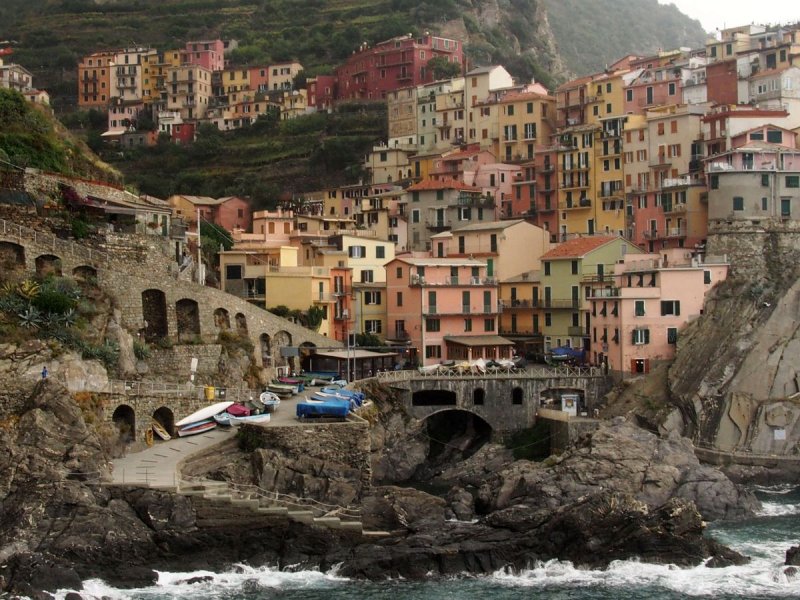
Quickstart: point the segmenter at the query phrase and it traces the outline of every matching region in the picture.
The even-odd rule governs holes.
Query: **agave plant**
[[[17,315],[21,326],[26,328],[37,329],[41,326],[44,320],[41,312],[35,306],[30,306],[25,310]]]
[[[5,282],[0,289],[0,295],[4,297],[13,296],[11,295],[16,295],[17,291],[17,284],[10,282]]]
[[[27,279],[20,283],[17,289],[17,294],[21,296],[24,299],[29,301],[36,297],[39,293],[41,289],[40,285],[34,281],[29,279]]]
[[[77,314],[74,308],[71,308],[59,315],[60,324],[66,326],[71,326],[75,324],[77,318]]]

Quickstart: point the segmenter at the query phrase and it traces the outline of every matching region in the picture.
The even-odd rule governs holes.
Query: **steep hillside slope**
[[[503,63],[518,77],[527,79],[533,76],[549,85],[569,75],[596,69],[630,52],[652,52],[662,48],[702,43],[704,36],[699,24],[678,12],[673,6],[659,6],[656,0],[227,0],[4,0],[0,5],[0,38],[18,41],[16,59],[32,70],[42,84],[64,103],[75,93],[75,67],[80,56],[93,50],[136,44],[170,49],[188,40],[217,36],[239,40],[240,46],[231,57],[238,65],[299,59],[311,73],[330,71],[364,41],[375,42],[397,35],[425,29],[468,39],[467,53],[473,65]]]

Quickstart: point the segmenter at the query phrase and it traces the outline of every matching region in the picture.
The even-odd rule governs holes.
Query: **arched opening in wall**
[[[0,273],[3,279],[7,279],[11,276],[24,272],[25,268],[25,250],[23,246],[12,242],[1,241],[0,244]]]
[[[230,319],[229,314],[227,310],[223,308],[218,308],[213,312],[215,326],[218,332],[230,330]]]
[[[473,392],[473,405],[480,406],[484,405],[485,397],[485,390],[482,388],[475,388]]]
[[[247,321],[245,315],[242,313],[237,313],[235,316],[235,320],[238,333],[241,335],[246,335],[248,332]]]
[[[259,338],[260,353],[262,365],[263,368],[270,368],[272,360],[271,349],[271,340],[269,335],[265,333],[262,333]]]
[[[455,392],[447,390],[420,390],[412,393],[412,406],[457,406],[457,396]]]
[[[282,367],[285,369],[291,370],[292,367],[289,358],[281,355],[281,349],[292,346],[292,336],[288,332],[281,330],[274,335],[272,341],[272,350],[273,364],[277,369]]]
[[[93,281],[97,279],[97,271],[94,267],[86,265],[76,266],[72,271],[72,274],[75,279],[79,281],[84,282]]]
[[[300,368],[307,371],[314,371],[314,362],[313,357],[315,353],[316,345],[310,342],[304,342],[299,345],[299,354]]]
[[[119,405],[114,411],[112,415],[112,421],[118,430],[119,436],[119,440],[124,443],[129,443],[135,441],[135,413],[132,407],[125,405]]]
[[[49,275],[62,276],[62,263],[60,258],[54,255],[40,255],[35,260],[36,272],[38,276],[45,277]]]
[[[176,312],[177,332],[179,341],[186,341],[195,338],[200,335],[200,320],[198,303],[194,299],[185,298],[177,301],[175,306]]]
[[[512,391],[512,405],[523,405],[524,395],[523,389],[519,387],[515,387]]]
[[[488,422],[472,412],[455,409],[446,409],[429,416],[424,423],[426,436],[428,440],[428,449],[426,461],[417,468],[414,479],[425,481],[432,481],[444,470],[461,462],[471,456],[491,440],[492,429]]]
[[[156,423],[170,436],[174,435],[174,414],[168,407],[160,407],[153,413],[152,418],[153,422]],[[161,437],[158,428],[154,428],[155,437]]]
[[[142,307],[144,324],[142,333],[145,337],[146,341],[151,342],[167,337],[168,333],[167,319],[166,300],[164,292],[158,289],[149,289],[142,292]]]

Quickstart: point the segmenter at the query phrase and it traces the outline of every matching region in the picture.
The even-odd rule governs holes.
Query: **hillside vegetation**
[[[119,174],[98,160],[81,141],[75,138],[44,108],[30,103],[19,93],[10,89],[0,88],[0,169],[6,169],[13,165],[20,167],[31,167],[48,171],[114,181],[120,179]]]

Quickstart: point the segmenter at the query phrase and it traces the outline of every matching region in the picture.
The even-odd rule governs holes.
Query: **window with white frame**
[[[380,305],[382,302],[382,296],[380,291],[365,291],[364,294],[364,305]]]
[[[365,320],[365,329],[367,333],[377,334],[382,333],[382,321],[379,319],[372,320]]]
[[[680,301],[670,300],[665,301],[661,301],[661,316],[680,316]]]
[[[635,345],[644,345],[649,344],[649,329],[643,328],[633,329],[632,336],[632,343]]]

